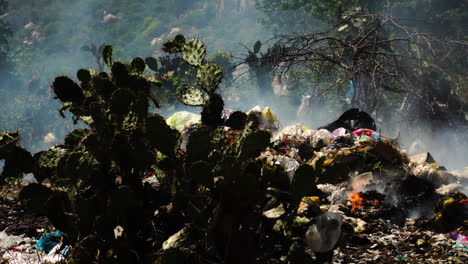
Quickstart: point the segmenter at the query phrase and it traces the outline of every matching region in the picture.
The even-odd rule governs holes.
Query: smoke
[[[248,52],[240,43],[251,48],[256,40],[269,40],[275,32],[288,33],[309,31],[315,29],[302,27],[296,20],[296,15],[305,21],[308,17],[301,11],[287,11],[283,17],[281,13],[275,13],[277,17],[265,18],[265,14],[255,8],[252,1],[193,1],[189,0],[157,1],[148,0],[138,1],[92,0],[70,1],[24,0],[10,1],[10,10],[4,18],[10,23],[14,35],[10,42],[13,68],[8,78],[3,78],[0,87],[4,104],[0,112],[0,130],[19,130],[23,137],[22,146],[35,151],[55,143],[60,143],[67,132],[76,127],[71,124],[70,118],[62,119],[58,114],[59,102],[54,100],[49,88],[54,77],[61,75],[75,76],[76,71],[81,68],[96,68],[95,58],[88,52],[80,51],[80,47],[94,42],[98,46],[103,43],[114,45],[114,59],[127,61],[136,56],[144,57],[159,54],[162,43],[177,34],[200,38],[204,41],[210,55],[219,50],[230,52],[239,58]],[[247,111],[257,105],[264,107],[269,106],[278,116],[283,127],[300,123],[313,129],[335,120],[345,109],[346,104],[318,96],[312,98],[306,110],[298,112],[303,96],[307,95],[308,86],[285,87],[289,94],[278,96],[272,94],[262,94],[251,76],[245,74],[234,83],[227,83],[222,91],[226,108]],[[428,150],[440,165],[446,166],[448,170],[456,169],[461,170],[467,165],[468,143],[466,132],[444,127],[435,128],[428,124],[410,122],[402,123],[395,119],[374,115],[382,134],[392,137],[399,135],[400,145],[411,155]],[[177,105],[174,109],[162,109],[163,114],[183,109],[199,113],[198,108]],[[276,21],[281,28],[265,28],[260,21]],[[303,24],[315,25],[318,21],[312,19]],[[43,140],[51,133],[57,140]],[[37,80],[38,84],[31,84],[30,80]]]
[[[184,34],[187,38],[196,37],[204,41],[210,54],[220,50],[238,54],[246,50],[239,44],[268,38],[272,35],[258,23],[259,12],[255,8],[252,1],[225,1],[224,9],[217,5],[217,1],[202,1],[180,0],[166,2],[149,0],[137,1],[116,1],[112,0],[100,1],[92,0],[72,1],[25,0],[23,1],[9,1],[10,7],[6,15],[1,17],[9,23],[14,35],[9,41],[10,49],[11,67],[0,72],[1,76],[0,87],[2,108],[0,112],[0,130],[19,130],[22,137],[21,145],[29,150],[35,152],[51,145],[63,142],[64,136],[73,129],[82,125],[72,125],[70,118],[62,119],[57,112],[61,102],[54,99],[49,87],[56,76],[65,75],[75,78],[76,71],[81,68],[98,68],[92,53],[79,50],[82,46],[94,43],[98,46],[104,43],[114,45],[114,60],[128,61],[137,56],[143,57],[159,54],[162,43],[178,34]],[[189,107],[177,106],[181,109]]]

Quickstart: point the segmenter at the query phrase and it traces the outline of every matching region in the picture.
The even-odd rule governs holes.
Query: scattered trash
[[[411,156],[410,159],[414,162],[419,163],[417,164],[428,163],[436,163],[435,159],[432,156],[429,152],[424,152],[419,154]]]
[[[60,243],[51,248],[48,254],[43,254],[40,252],[29,250],[29,252],[22,252],[18,250],[13,249],[8,251],[4,253],[2,257],[7,263],[14,264],[21,264],[25,263],[30,264],[42,264],[59,263],[65,260],[70,257],[69,251],[71,247],[67,246],[62,246],[64,245]]]
[[[16,246],[22,243],[31,243],[32,241],[32,239],[24,236],[25,235],[18,235],[20,236],[12,235],[8,235],[5,231],[5,230],[0,232],[0,249],[8,249]]]
[[[262,111],[260,107],[261,106],[256,106],[250,110],[246,113],[247,115],[251,114],[255,114],[258,117],[259,121],[259,128],[269,130],[276,131],[280,128],[279,120],[277,116],[270,108],[271,107],[265,107]]]
[[[335,137],[344,136],[345,136],[346,132],[346,129],[342,127],[335,129],[332,133]]]
[[[381,135],[377,132],[369,129],[361,128],[360,129],[353,131],[353,134],[357,136],[359,139],[359,141],[365,141],[369,139],[376,140],[380,140],[389,141],[391,140],[387,137]],[[364,137],[364,140],[360,138]]]
[[[51,232],[45,233],[40,237],[36,244],[36,248],[41,251],[47,254],[48,253],[58,244],[62,242],[66,236],[66,234],[61,231],[57,230]]]

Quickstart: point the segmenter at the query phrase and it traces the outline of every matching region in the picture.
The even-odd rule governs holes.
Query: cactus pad
[[[206,102],[208,99],[204,92],[194,87],[190,86],[184,88],[181,92],[180,98],[179,98],[181,102],[187,105],[194,106],[203,106]]]
[[[106,45],[103,49],[103,57],[104,61],[108,67],[111,67],[113,62],[112,59],[113,47],[110,45]]]
[[[56,94],[59,99],[63,102],[68,102],[81,103],[84,98],[84,96],[80,87],[74,81],[69,78],[65,76],[56,77],[52,85],[53,90]]]
[[[154,71],[158,71],[158,64],[156,58],[152,57],[149,57],[145,58],[146,65],[149,66],[147,67]]]
[[[141,75],[144,71],[146,66],[144,61],[142,58],[138,57],[137,57],[133,59],[130,66],[130,74],[133,75]]]
[[[218,87],[223,77],[223,71],[218,65],[210,63],[208,64],[202,65],[199,69],[197,73],[197,83],[208,93],[213,93]]]
[[[206,53],[206,49],[204,44],[201,40],[197,39],[191,39],[184,45],[182,51],[183,59],[188,63],[193,66],[198,67],[202,64],[205,58]]]

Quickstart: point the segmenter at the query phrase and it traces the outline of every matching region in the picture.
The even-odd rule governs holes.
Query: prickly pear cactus
[[[197,82],[202,88],[204,90],[208,93],[212,93],[217,89],[221,82],[223,77],[223,71],[218,65],[210,63],[209,64],[205,64],[200,66],[197,73]]]
[[[113,51],[113,47],[111,45],[107,45],[103,47],[103,57],[104,61],[108,67],[111,67],[113,62],[112,57]]]
[[[197,67],[201,66],[205,58],[206,54],[206,48],[204,44],[201,40],[197,39],[191,39],[183,46],[182,51],[182,55],[184,60],[191,65]]]
[[[133,59],[130,66],[130,74],[133,75],[140,75],[144,72],[145,68],[146,67],[145,62],[142,58],[138,57],[137,57]]]
[[[80,87],[74,81],[69,78],[65,76],[60,76],[55,79],[52,85],[53,90],[55,93],[57,98],[61,100],[63,102],[68,102],[79,103],[83,101],[84,100],[84,96],[82,91]]]
[[[154,71],[158,71],[158,63],[156,58],[152,57],[147,57],[146,59],[145,57],[145,62],[148,67],[149,68]]]
[[[180,92],[180,96],[179,98],[181,102],[187,105],[194,106],[204,106],[208,99],[208,96],[202,91],[192,86],[187,86]]]

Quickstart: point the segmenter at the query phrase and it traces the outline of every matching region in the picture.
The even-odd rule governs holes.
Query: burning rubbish
[[[268,108],[262,111],[258,106],[248,112],[256,115],[262,128],[273,132],[271,145],[257,158],[274,166],[281,166],[287,176],[286,180],[276,179],[276,183],[279,188],[297,182],[298,173],[303,165],[311,165],[312,171],[306,176],[313,178],[318,189],[305,191],[311,196],[301,198],[296,211],[297,217],[296,221],[306,226],[303,238],[310,252],[318,263],[333,260],[333,263],[382,263],[405,262],[416,263],[423,260],[427,263],[438,263],[444,259],[450,259],[451,263],[466,263],[468,255],[467,249],[468,201],[465,194],[456,190],[464,190],[468,176],[466,172],[452,174],[438,164],[428,152],[409,157],[400,149],[396,140],[380,134],[377,130],[374,120],[366,113],[358,109],[352,109],[346,112],[337,120],[316,130],[302,125],[293,125],[279,129],[277,116]],[[277,219],[277,225],[281,225],[282,221],[288,214],[285,205],[275,203],[264,206],[263,216],[270,219]],[[226,123],[225,136],[232,142],[236,142],[240,136],[234,131],[241,128],[246,119],[246,114],[234,127],[225,120],[233,120],[234,111],[224,111],[223,116]],[[189,122],[185,128],[195,125]],[[190,129],[187,133],[184,137],[189,138]]]
[[[376,132],[375,123],[369,115],[357,109],[353,109],[346,112],[336,121],[316,130],[300,125],[288,126],[277,133],[271,148],[267,149],[260,157],[274,164],[281,164],[293,182],[296,170],[303,164],[309,164],[316,168],[320,166],[326,182],[335,182],[335,186],[328,184],[317,184],[319,194],[314,203],[301,201],[297,214],[313,216],[305,237],[309,249],[316,253],[316,260],[323,259],[323,252],[332,252],[333,263],[372,262],[386,263],[402,261],[415,263],[422,260],[428,263],[437,263],[447,257],[454,263],[464,263],[468,261],[466,232],[468,211],[465,194],[458,192],[466,183],[468,174],[458,175],[447,172],[443,166],[438,165],[429,153],[408,157],[405,152],[400,150],[395,140]],[[333,207],[341,208],[332,212],[326,212]],[[319,213],[315,208],[320,204]]]
[[[279,120],[270,108],[256,107],[247,113],[236,111],[224,110],[222,117],[223,126],[217,129],[221,135],[216,140],[231,147],[242,146],[238,143],[247,140],[243,132],[248,120],[257,120],[261,133],[268,131],[264,150],[238,148],[248,154],[236,154],[236,159],[251,154],[257,164],[265,164],[262,170],[270,170],[271,184],[267,189],[265,200],[261,208],[262,228],[272,227],[265,240],[281,238],[279,243],[285,243],[285,237],[292,240],[288,256],[279,256],[285,260],[305,255],[317,263],[392,263],[399,262],[420,263],[439,263],[443,260],[448,260],[452,263],[466,263],[468,259],[468,200],[465,191],[468,171],[450,173],[427,152],[410,157],[399,148],[396,141],[377,132],[375,123],[368,114],[358,109],[352,109],[344,113],[338,120],[318,129],[314,129],[301,125],[293,125],[280,129]],[[190,150],[194,148],[193,138],[203,133],[200,116],[187,112],[178,112],[166,120],[167,125],[181,132],[180,144],[177,153],[191,159]],[[189,168],[191,177],[198,179],[198,188],[210,188],[223,184],[228,174],[209,179],[204,178],[207,162],[197,162]],[[184,227],[162,243],[161,256],[178,247],[185,247],[192,231],[190,227]],[[143,189],[156,193],[163,189],[165,179],[160,177],[161,171],[146,172],[142,178]],[[233,219],[228,220],[210,219],[210,231],[217,235]],[[154,213],[155,218],[172,214],[173,204],[162,205]],[[259,183],[247,178],[240,178],[243,188],[251,189],[254,194]],[[8,253],[4,259],[25,257],[14,252],[11,245],[1,250]],[[253,197],[236,196],[232,203],[244,203]],[[220,215],[225,208],[218,207],[214,210]],[[213,158],[216,152],[211,152],[205,159]],[[123,186],[123,178],[119,176],[118,184]],[[196,211],[200,205],[192,205]]]

